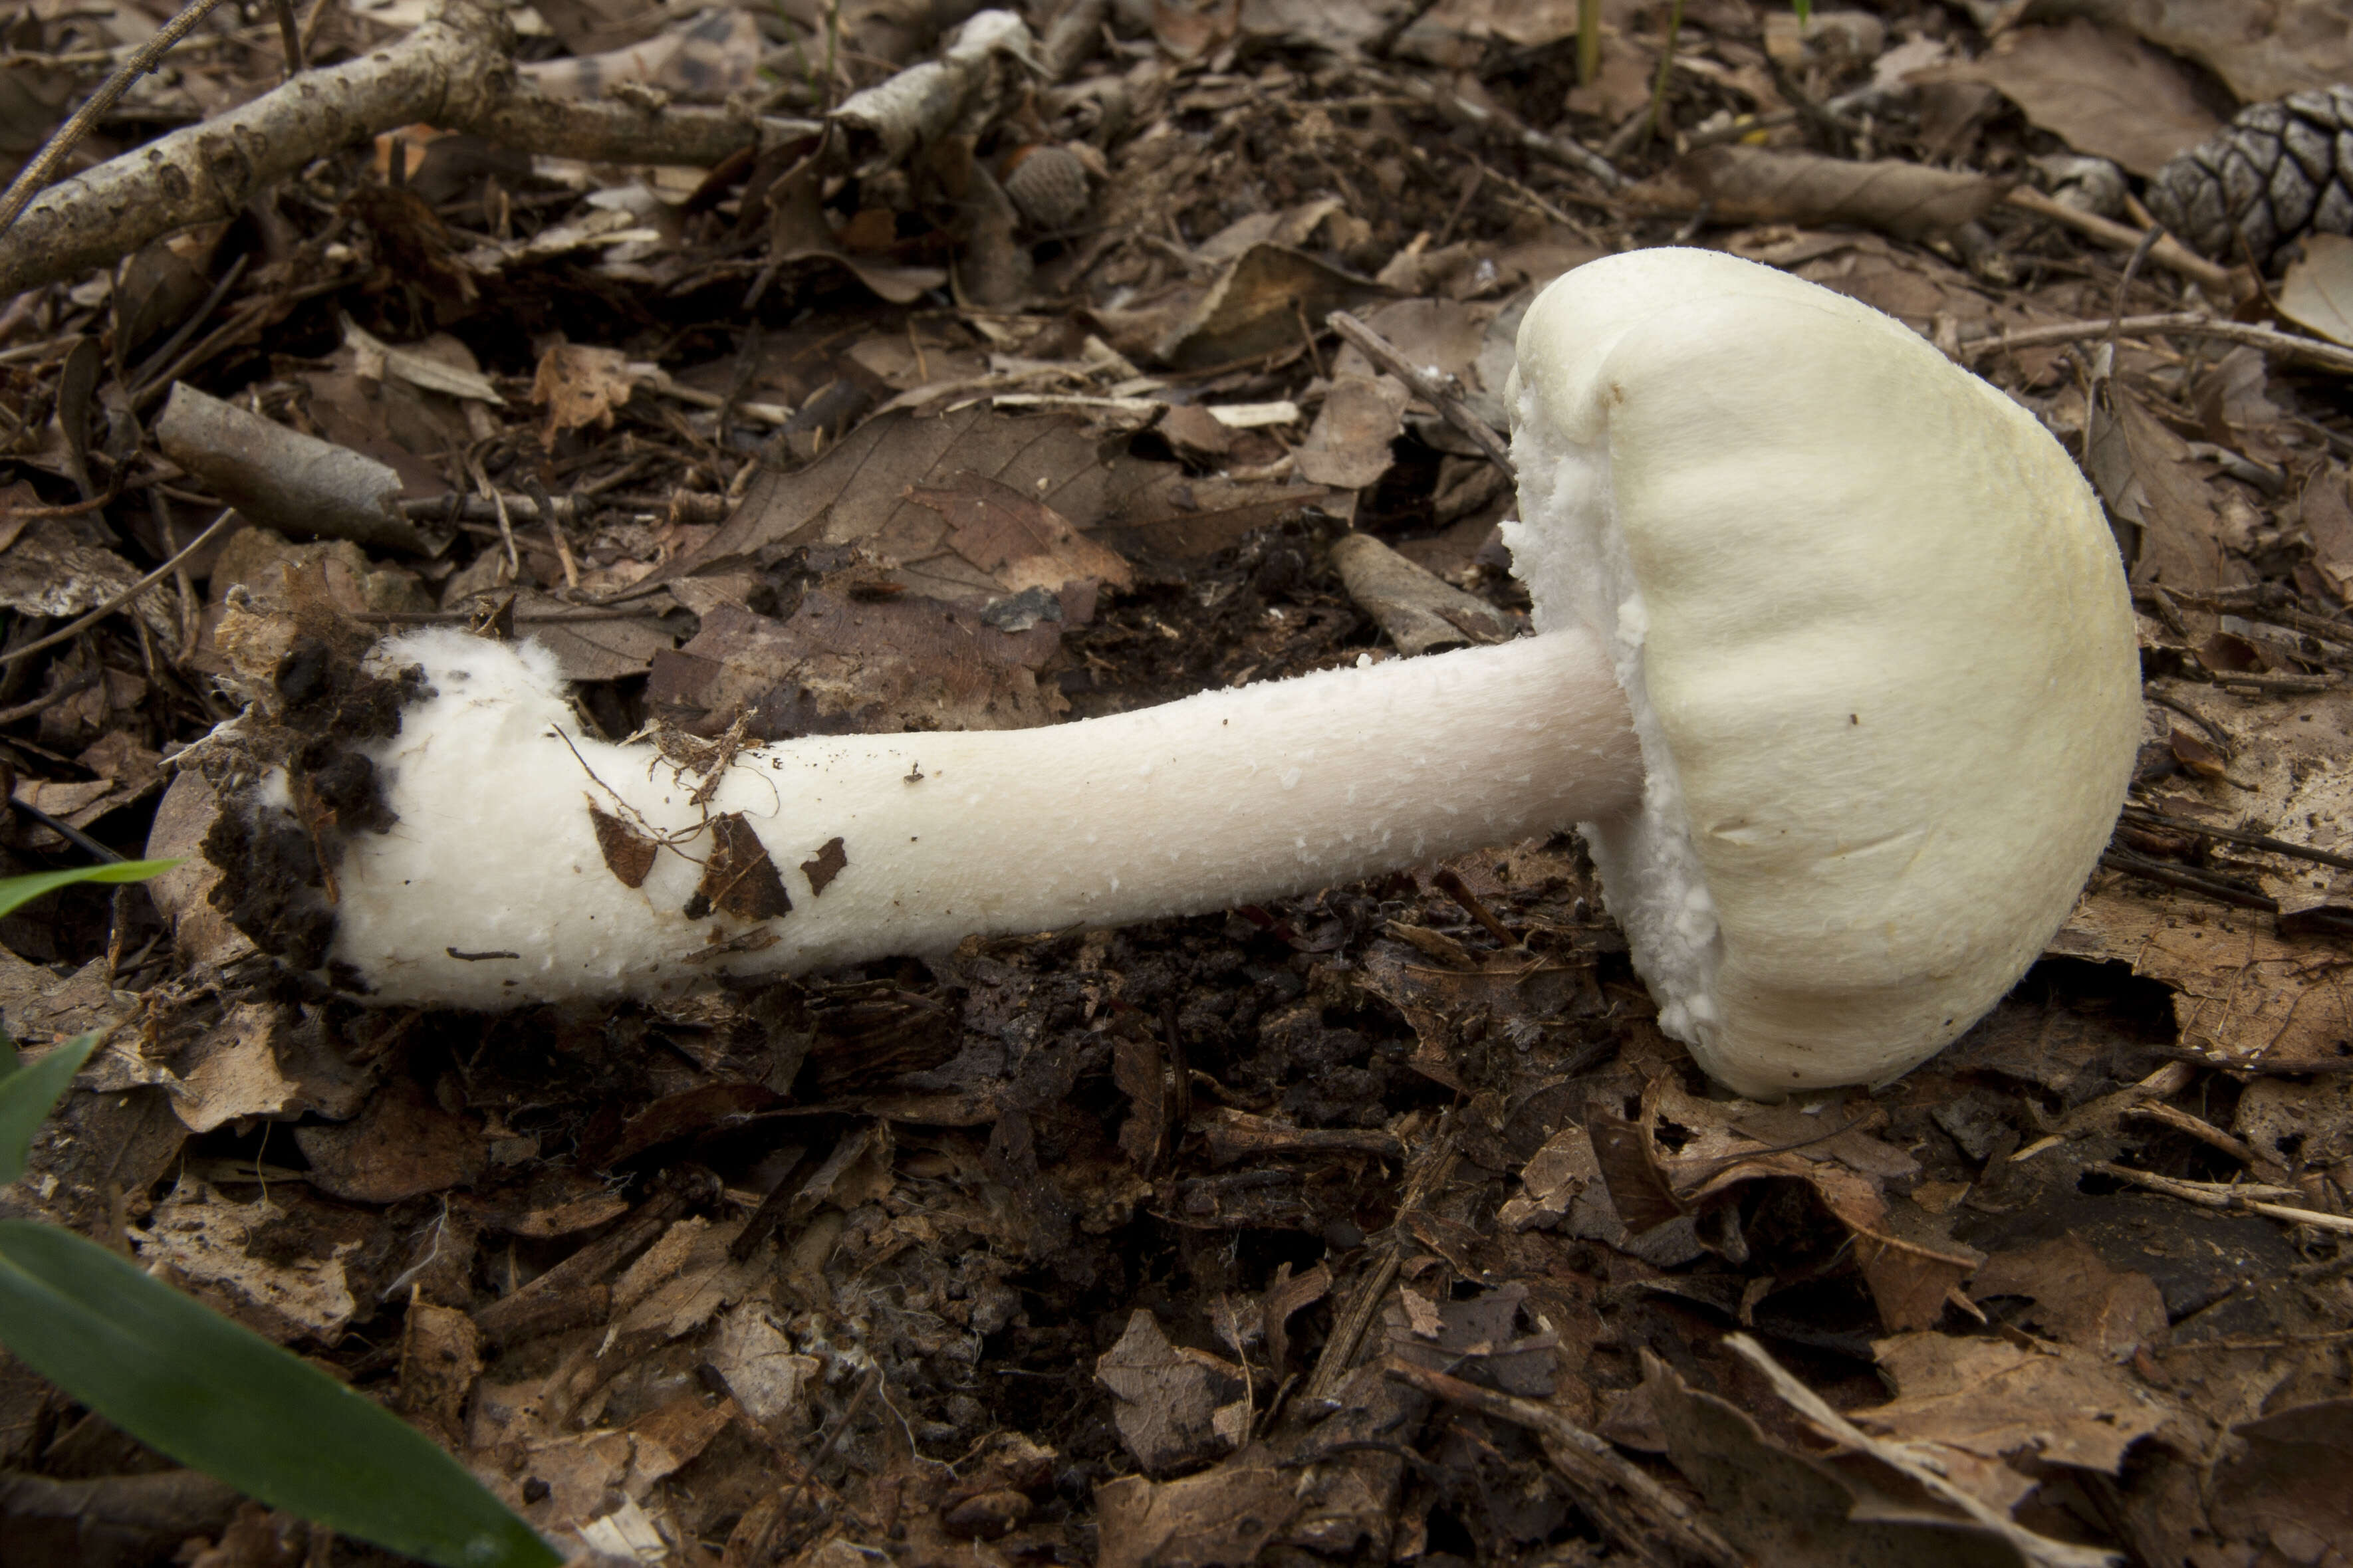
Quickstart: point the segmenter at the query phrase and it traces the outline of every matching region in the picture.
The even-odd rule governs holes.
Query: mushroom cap
[[[2112,830],[2144,724],[2134,623],[2117,549],[2097,501],[2062,447],[2029,413],[1895,321],[1833,291],[1724,253],[1667,247],[1600,259],[1557,279],[1530,307],[1521,329],[1511,402],[1523,520],[1505,531],[1541,628],[1582,622],[1604,633],[1633,710],[1647,772],[1641,811],[1584,829],[1636,965],[1661,1005],[1661,1024],[1718,1081],[1755,1097],[1894,1078],[1966,1031],[2023,973],[2066,916]]]

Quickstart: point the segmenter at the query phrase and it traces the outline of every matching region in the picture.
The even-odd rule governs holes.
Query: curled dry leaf
[[[1812,226],[1843,223],[1876,228],[1901,238],[1916,240],[1944,233],[1979,217],[2001,201],[2011,182],[1980,175],[1960,174],[1894,160],[1862,163],[1739,146],[1720,146],[1688,153],[1665,174],[1626,189],[1625,198],[1653,208],[1685,213],[1704,206],[1717,222],[1788,223]]]
[[[554,345],[542,355],[533,378],[533,401],[548,408],[541,439],[543,447],[551,449],[561,433],[591,426],[610,428],[616,410],[628,402],[638,380],[626,354],[619,351],[565,342]]]

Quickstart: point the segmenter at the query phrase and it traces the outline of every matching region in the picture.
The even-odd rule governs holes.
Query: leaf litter
[[[2074,916],[2029,979],[1964,1040],[1897,1084],[1770,1108],[1716,1097],[1662,1035],[1573,840],[1519,846],[1282,904],[1119,931],[1049,933],[656,1006],[413,1016],[282,986],[207,904],[202,869],[0,920],[0,1015],[29,1051],[95,1026],[106,1038],[1,1205],[104,1238],[399,1409],[567,1549],[664,1563],[1039,1561],[1957,1562],[2242,1564],[2322,1561],[2343,1542],[2353,1143],[2353,821],[2347,818],[2353,442],[2337,372],[2223,328],[2256,318],[2343,339],[2342,237],[2304,236],[2267,278],[2142,237],[2132,184],[2247,104],[2344,77],[2332,6],[2297,0],[2227,28],[2191,6],[1888,4],[1841,9],[1605,0],[1587,79],[1575,4],[1048,4],[967,19],[923,5],[726,7],[691,20],[618,0],[518,13],[523,68],[554,103],[636,115],[639,144],[730,97],[763,132],[709,157],[633,162],[554,110],[510,140],[413,125],[319,162],[255,207],[16,296],[0,317],[6,871],[201,840],[220,676],[299,624],[360,638],[441,620],[547,642],[605,735],[656,730],[680,756],[779,735],[1039,725],[1290,673],[1513,635],[1526,609],[1493,534],[1512,492],[1462,420],[1495,426],[1519,311],[1556,272],[1631,244],[1715,244],[1885,309],[2021,401],[2084,460],[2131,564],[2150,714],[2131,807]],[[0,1468],[10,1487],[112,1484],[159,1463],[60,1394],[0,1363]],[[277,34],[225,20],[93,132],[93,158],[277,85]],[[14,24],[13,158],[38,142],[129,17],[44,10]],[[134,1560],[262,1563],[302,1528],[222,1500],[144,1513],[90,1493]],[[327,5],[311,21],[313,66],[393,45],[424,9]],[[765,909],[784,869],[723,834],[697,893],[712,909]],[[607,816],[607,868],[642,879],[660,845]],[[190,436],[161,412],[172,385],[234,410]],[[1343,309],[1391,345],[1409,377],[1326,326]],[[226,460],[233,429],[267,455],[255,489]],[[844,863],[838,841],[800,868],[817,897]],[[305,1561],[361,1560],[316,1531]]]

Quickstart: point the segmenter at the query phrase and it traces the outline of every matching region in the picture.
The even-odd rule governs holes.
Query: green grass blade
[[[16,1066],[10,1049],[9,1071],[0,1078],[0,1185],[14,1182],[23,1175],[32,1138],[99,1042],[97,1033],[88,1033],[62,1044],[30,1067]]]
[[[0,1221],[0,1340],[27,1365],[150,1447],[222,1479],[269,1505],[314,1520],[344,1533],[448,1568],[556,1568],[563,1559],[429,1438],[320,1371],[176,1292],[102,1247],[61,1229],[26,1221]]]
[[[169,869],[181,862],[174,859],[113,862],[0,879],[0,916],[6,915],[31,900],[59,888],[80,883],[119,883],[143,880]]]

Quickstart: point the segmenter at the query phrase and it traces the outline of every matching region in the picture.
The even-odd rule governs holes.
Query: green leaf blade
[[[99,1035],[90,1032],[60,1045],[29,1067],[10,1063],[12,1069],[0,1078],[0,1185],[15,1182],[24,1175],[31,1142],[38,1129],[98,1044]]]
[[[32,900],[60,888],[83,883],[121,883],[142,880],[156,876],[182,863],[175,859],[113,862],[0,879],[0,916],[5,916]]]
[[[557,1568],[563,1559],[428,1437],[308,1363],[183,1296],[109,1251],[69,1232],[26,1221],[0,1221],[0,1341],[35,1371],[160,1452],[221,1479],[261,1501],[443,1568]]]

